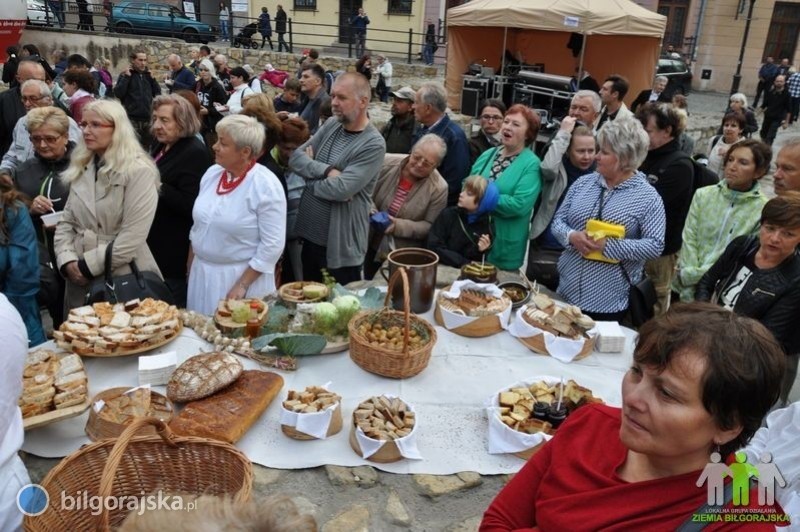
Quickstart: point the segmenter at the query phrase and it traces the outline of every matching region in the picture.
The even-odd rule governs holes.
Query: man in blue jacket
[[[424,135],[428,133],[436,134],[444,140],[447,146],[447,151],[446,155],[438,167],[438,170],[448,184],[448,206],[456,205],[462,186],[462,181],[468,174],[470,157],[468,140],[462,128],[450,119],[446,113],[447,103],[447,95],[442,83],[428,82],[423,84],[416,93],[414,111],[417,122],[421,124],[412,141],[412,145]]]
[[[350,21],[350,24],[353,29],[355,40],[355,53],[356,57],[361,57],[365,52],[365,45],[367,26],[370,22],[370,21],[363,8],[359,8],[357,14],[352,17]]]
[[[765,61],[760,68],[758,74],[758,82],[756,95],[752,106],[757,109],[761,95],[766,92],[771,88],[775,78],[778,74],[778,66],[774,63],[774,59],[771,57],[767,57]]]
[[[193,90],[196,82],[195,76],[189,69],[185,67],[179,55],[171,53],[168,57],[167,62],[170,68],[171,72],[165,76],[165,83],[167,86],[170,94],[181,89]]]

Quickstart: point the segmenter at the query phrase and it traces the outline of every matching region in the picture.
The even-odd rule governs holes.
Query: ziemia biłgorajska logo
[[[709,463],[705,466],[696,483],[699,488],[706,484],[707,492],[707,506],[693,516],[693,521],[720,522],[769,522],[777,524],[789,524],[789,519],[787,515],[779,512],[775,506],[775,483],[780,487],[786,487],[786,482],[776,464],[772,463],[772,456],[768,451],[762,454],[757,465],[749,464],[745,453],[740,451],[735,454],[735,461],[729,465],[721,461],[721,456],[717,451],[711,454]],[[762,508],[747,508],[750,504],[751,478],[757,481],[758,504]],[[726,488],[725,477],[730,477],[731,481]],[[724,508],[728,503],[732,503],[733,508]]]

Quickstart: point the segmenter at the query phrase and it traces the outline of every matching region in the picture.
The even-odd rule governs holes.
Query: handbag
[[[630,286],[628,312],[631,323],[634,327],[639,327],[649,320],[654,317],[655,312],[654,308],[657,301],[657,295],[654,284],[643,270],[642,277],[638,283],[633,283],[627,271],[620,261],[617,263]],[[599,201],[598,220],[602,221],[602,214],[604,203],[604,197],[605,189],[601,187],[601,192]]]
[[[97,302],[122,303],[135,299],[151,298],[165,301],[173,305],[174,299],[171,291],[161,278],[156,273],[149,271],[140,271],[133,259],[129,264],[132,273],[112,277],[112,257],[113,241],[108,244],[105,251],[104,268],[104,279],[93,281],[86,294],[86,304],[92,304]]]

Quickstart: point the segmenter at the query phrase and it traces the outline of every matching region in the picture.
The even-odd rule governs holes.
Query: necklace
[[[248,172],[253,168],[256,163],[256,160],[252,160],[248,166],[240,176],[236,177],[230,177],[230,173],[224,169],[220,177],[216,191],[217,195],[224,195],[229,193],[236,189],[244,180]]]

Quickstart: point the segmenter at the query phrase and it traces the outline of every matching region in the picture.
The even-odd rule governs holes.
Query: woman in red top
[[[785,364],[783,352],[771,334],[759,323],[708,304],[678,305],[666,315],[652,320],[641,327],[632,365],[622,381],[622,409],[599,405],[585,406],[570,416],[551,441],[545,444],[498,495],[485,514],[480,531],[539,530],[676,530],[707,502],[707,485],[699,481],[715,450],[725,456],[744,445],[760,426],[762,419],[777,400]],[[757,497],[752,493],[749,506],[756,510]],[[773,530],[777,523],[766,523]]]

